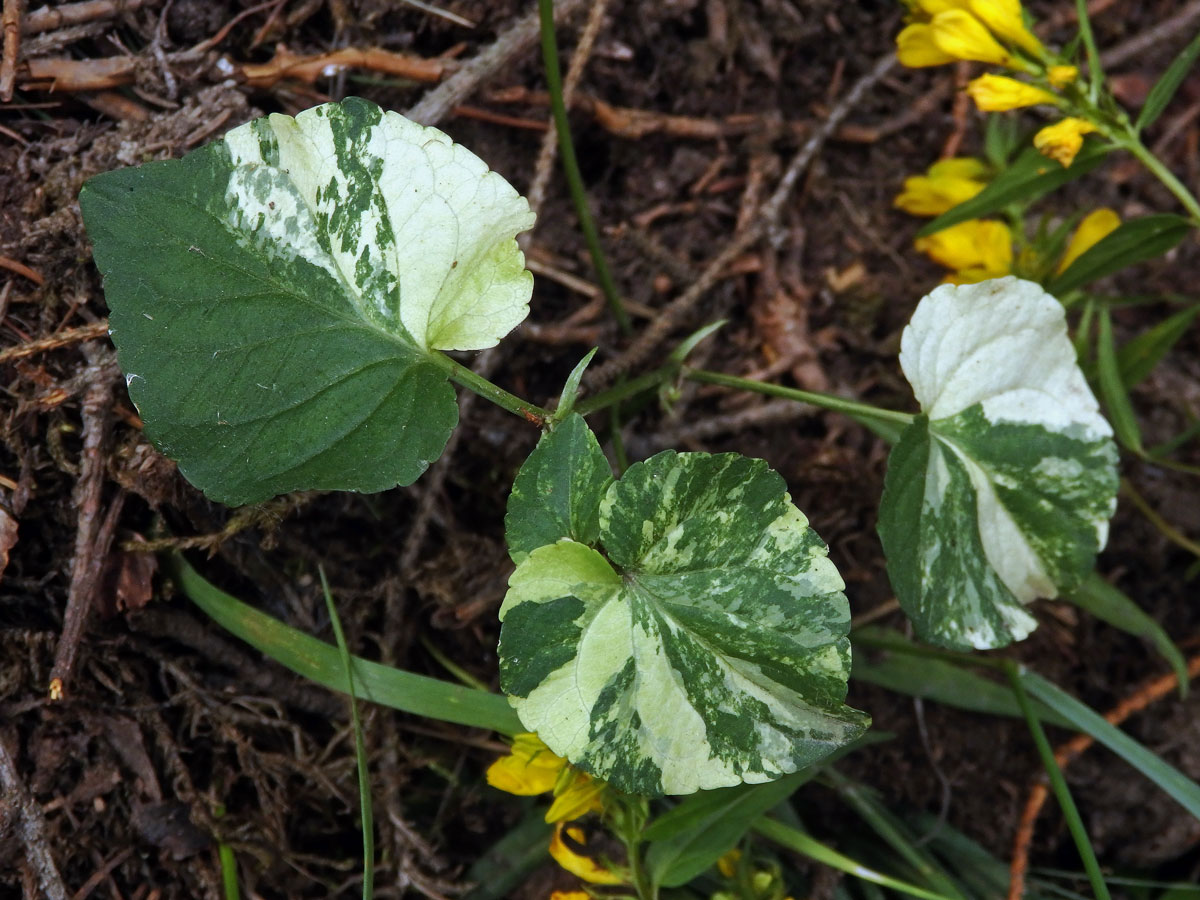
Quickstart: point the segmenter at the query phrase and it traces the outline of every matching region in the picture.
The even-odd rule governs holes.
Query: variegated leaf
[[[512,561],[519,564],[535,549],[565,537],[590,545],[595,544],[599,530],[599,505],[606,489],[613,481],[611,469],[595,437],[579,414],[571,414],[552,431],[544,435],[517,475],[509,499],[505,523],[507,544]]]
[[[152,440],[208,495],[227,504],[251,503],[294,489],[380,490],[414,481],[441,452],[458,415],[447,377],[451,364],[436,350],[490,347],[525,316],[532,282],[514,238],[534,221],[526,201],[480,160],[439,132],[355,98],[288,116],[274,115],[250,122],[184,158],[106,173],[87,182],[79,200],[109,301],[111,330],[131,394]]]
[[[501,611],[501,682],[526,727],[536,732],[556,754],[625,791],[652,795],[767,781],[811,763],[864,732],[868,717],[844,705],[849,664],[848,613],[842,582],[821,541],[788,496],[782,479],[762,462],[731,454],[676,453],[670,450],[634,466],[606,488],[599,502],[599,532],[592,546],[563,533],[558,541],[532,550],[517,566]]]
[[[1037,623],[1024,607],[1036,597],[1051,597],[1080,583],[1105,543],[1117,490],[1116,453],[1110,430],[1076,362],[1061,304],[1034,283],[1008,277],[972,285],[940,287],[923,299],[902,337],[901,364],[923,411],[892,451],[878,527],[897,597],[923,640],[961,649],[999,647],[1029,635]]]

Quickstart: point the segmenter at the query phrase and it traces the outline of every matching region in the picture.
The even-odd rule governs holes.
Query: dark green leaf
[[[1200,55],[1200,33],[1198,33],[1173,61],[1150,91],[1135,123],[1135,130],[1140,131],[1154,123],[1165,109]]]
[[[1176,313],[1126,343],[1117,353],[1117,361],[1122,381],[1127,389],[1131,389],[1144,380],[1161,360],[1186,332],[1200,311],[1200,303]]]
[[[612,480],[612,471],[595,437],[580,415],[573,413],[543,436],[518,473],[509,498],[505,523],[509,553],[514,562],[518,564],[537,548],[568,538],[587,544],[595,543],[599,529],[599,507],[601,498]]]
[[[1172,214],[1158,214],[1125,222],[1082,254],[1060,275],[1047,286],[1047,290],[1056,296],[1060,296],[1098,279],[1145,260],[1157,257],[1177,245],[1189,232],[1191,227],[1186,219]]]
[[[1004,170],[1021,141],[1020,121],[1018,117],[1006,114],[989,114],[986,118],[984,148],[987,161],[998,171]]]
[[[814,772],[805,770],[765,784],[739,786],[696,793],[649,824],[642,838],[651,843],[645,862],[652,881],[663,888],[683,885],[716,863],[720,856],[734,848],[755,820],[788,798],[797,789],[811,778]]]
[[[1110,149],[1097,141],[1086,141],[1070,167],[1064,168],[1061,164],[1049,159],[1031,147],[1022,152],[1015,162],[977,195],[934,219],[918,231],[918,237],[929,235],[955,224],[994,213],[1015,202],[1030,202],[1064,184],[1083,176],[1099,165]]]
[[[477,886],[466,894],[464,900],[499,900],[512,896],[511,892],[522,884],[533,869],[548,858],[548,846],[553,827],[544,821],[543,806],[529,811],[517,825],[511,828],[472,865],[466,878]]]

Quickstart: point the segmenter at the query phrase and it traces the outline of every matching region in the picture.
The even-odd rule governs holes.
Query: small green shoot
[[[354,738],[359,793],[363,849],[363,881],[362,894],[363,900],[372,900],[374,888],[374,872],[375,862],[373,809],[370,779],[369,759],[366,750],[363,730],[354,687],[355,680],[352,659],[332,594],[323,567],[319,566],[318,570],[325,601],[346,677]]]

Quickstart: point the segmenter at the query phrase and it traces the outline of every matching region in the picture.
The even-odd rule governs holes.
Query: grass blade
[[[998,715],[1019,718],[1022,713],[1011,692],[1001,684],[972,672],[964,666],[948,660],[919,654],[922,649],[894,631],[880,628],[861,628],[852,635],[854,645],[852,677],[909,696],[932,700],[945,705],[989,715]],[[1068,720],[1042,705],[1037,703],[1038,716],[1045,722],[1062,727],[1072,727]],[[863,651],[868,647],[897,651],[876,659]]]
[[[948,897],[967,898],[932,855],[919,846],[905,824],[892,815],[880,802],[872,790],[829,767],[823,775],[844,799],[884,842],[899,854],[901,858],[919,874],[926,885]]]
[[[563,93],[563,88],[554,27],[553,0],[539,0],[540,35],[543,60],[554,123],[557,132],[561,162],[582,232],[589,250],[601,289],[607,300],[614,318],[623,334],[633,333],[631,323],[605,257],[598,230],[591,212],[572,140]]]
[[[1154,753],[1109,723],[1097,713],[1036,673],[1025,671],[1020,674],[1021,684],[1031,695],[1070,720],[1075,728],[1088,734],[1115,753],[1156,784],[1193,816],[1200,819],[1200,786]]]
[[[1158,363],[1186,332],[1200,311],[1200,304],[1196,304],[1169,317],[1125,344],[1117,354],[1117,360],[1123,382],[1127,388],[1131,389],[1147,377]]]
[[[1124,446],[1141,456],[1145,456],[1140,431],[1128,392],[1121,377],[1117,362],[1110,314],[1106,308],[1100,311],[1096,353],[1097,375],[1101,396],[1118,441]]]
[[[1095,896],[1099,900],[1109,900],[1110,896],[1091,843],[1050,744],[1040,723],[1030,704],[1023,681],[1023,674],[1015,663],[1007,667],[1014,694],[1024,713],[1028,727],[1036,745],[1052,788],[1081,857]]]
[[[1186,696],[1188,681],[1186,660],[1159,623],[1147,614],[1126,594],[1104,581],[1097,573],[1092,572],[1080,586],[1066,595],[1064,599],[1087,611],[1098,618],[1129,634],[1147,641],[1164,657],[1178,678],[1181,696]]]
[[[892,877],[871,869],[819,842],[803,832],[770,818],[762,818],[754,827],[754,831],[764,838],[825,865],[868,882],[926,900],[955,900]]]
[[[168,557],[168,565],[183,592],[220,626],[286,667],[318,684],[348,694],[351,687],[337,648],[287,625],[253,608],[211,585],[179,554]],[[499,695],[451,684],[352,656],[355,693],[364,699],[399,710],[448,722],[487,729],[509,736],[525,730],[505,698]]]
[[[370,788],[369,761],[366,753],[364,737],[355,694],[352,660],[333,598],[323,567],[318,567],[324,597],[336,639],[338,651],[346,674],[355,744],[356,763],[359,789],[363,847],[363,900],[372,900],[374,879],[374,835],[372,798]]]
[[[1188,73],[1200,55],[1200,32],[1192,40],[1179,54],[1151,89],[1135,123],[1134,130],[1139,132],[1156,121],[1174,96]]]

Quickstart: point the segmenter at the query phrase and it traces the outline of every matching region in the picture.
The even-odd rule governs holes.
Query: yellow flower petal
[[[540,794],[553,790],[560,774],[567,762],[553,753],[535,734],[528,733],[515,736],[510,754],[495,761],[489,767],[486,774],[488,784],[508,793],[525,796]]]
[[[594,884],[621,884],[626,881],[622,876],[581,852],[586,850],[586,835],[581,827],[559,823],[556,827],[549,846],[550,854],[560,866],[585,881]]]
[[[896,39],[898,61],[905,66],[914,68],[935,66],[953,62],[956,58],[942,51],[934,42],[932,28],[929,24],[915,23],[907,26],[899,33]]]
[[[601,796],[605,786],[603,782],[597,781],[579,771],[562,792],[557,793],[551,806],[545,815],[545,822],[555,822],[568,821],[580,818],[589,812],[603,810]]]
[[[591,895],[584,891],[553,891],[550,896],[549,900],[591,900]]]
[[[988,180],[991,173],[990,167],[981,159],[974,157],[949,157],[933,163],[927,170],[927,175],[934,179],[943,177],[969,179],[984,182]]]
[[[985,277],[997,277],[1008,273],[1012,263],[1012,238],[1007,226],[1000,222],[988,220],[969,220],[916,240],[914,245],[917,250],[924,253],[936,262],[961,274],[979,270]]]
[[[894,206],[913,215],[924,216],[936,216],[973,197],[985,187],[989,168],[981,161],[971,157],[944,159],[933,164],[925,175],[911,176],[905,180],[902,191],[894,200]]]
[[[967,91],[981,111],[990,112],[1006,111],[1039,104],[1055,104],[1058,100],[1053,94],[1043,89],[1012,78],[990,74],[984,74],[972,80],[967,87]]]
[[[965,10],[953,9],[936,15],[929,26],[932,30],[933,40],[938,49],[956,59],[971,60],[1005,66],[1012,62],[1012,55],[1001,46],[978,18]]]
[[[742,854],[740,849],[735,848],[728,851],[719,858],[717,862],[717,866],[720,873],[726,878],[733,878],[736,872]]]
[[[1118,227],[1121,223],[1118,214],[1110,208],[1100,208],[1087,215],[1079,224],[1070,239],[1065,252],[1057,270],[1060,274],[1064,271],[1081,255]]]
[[[1069,117],[1042,129],[1033,137],[1034,146],[1044,155],[1055,160],[1065,167],[1069,167],[1082,146],[1083,135],[1097,131],[1096,127],[1091,123],[1079,118]]]
[[[1061,88],[1073,83],[1078,78],[1079,72],[1078,67],[1071,65],[1057,65],[1050,67],[1047,71],[1047,78],[1051,85],[1056,88]]]
[[[915,4],[922,12],[931,17],[943,12],[953,9],[969,9],[970,5],[970,0],[915,0]]]
[[[970,0],[970,11],[992,31],[1001,40],[1019,47],[1035,57],[1040,57],[1045,53],[1041,42],[1025,27],[1019,0]]]

